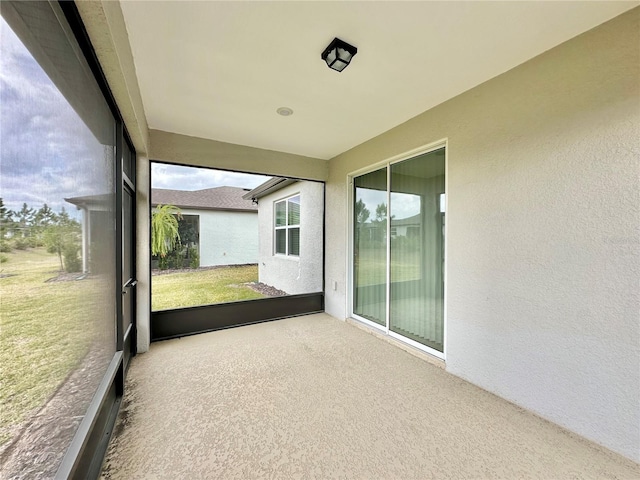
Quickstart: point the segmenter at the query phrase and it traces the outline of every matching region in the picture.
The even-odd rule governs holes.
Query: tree
[[[6,207],[3,202],[3,200],[0,196],[0,240],[4,240],[9,232],[13,229],[15,223],[12,217],[14,213]]]
[[[376,222],[386,222],[387,212],[387,206],[385,203],[381,203],[377,205],[376,210]]]
[[[80,224],[75,220],[71,219],[67,213],[63,208],[60,214],[55,217],[55,223],[48,224],[43,231],[43,240],[48,252],[57,254],[59,258],[61,270],[65,269],[67,272],[78,271],[78,258],[77,253],[79,249],[81,230]],[[63,256],[65,261],[63,265]]]
[[[34,210],[28,207],[27,203],[23,203],[21,210],[15,213],[18,226],[18,230],[19,229],[23,238],[29,236],[31,227],[33,226],[34,216]]]
[[[37,211],[34,216],[34,222],[37,227],[45,227],[52,224],[56,222],[57,216],[53,210],[45,203],[42,208]],[[65,214],[68,216],[65,210]]]
[[[387,215],[388,211],[386,203],[382,202],[376,206],[375,219],[371,221],[373,227],[372,232],[376,241],[382,242],[386,242],[387,222]],[[393,220],[394,216],[391,216],[390,219]]]
[[[357,224],[361,225],[365,223],[368,219],[370,215],[370,211],[366,208],[365,204],[361,198],[355,203],[355,215]]]
[[[36,246],[42,246],[44,241],[44,231],[50,226],[54,224],[58,221],[58,218],[54,211],[45,203],[42,208],[41,208],[35,212],[33,221],[32,234],[35,239]]]
[[[180,238],[178,220],[182,218],[180,210],[176,207],[172,205],[158,205],[152,213],[151,226],[152,235],[151,246],[151,254],[163,258],[177,246],[180,244]]]

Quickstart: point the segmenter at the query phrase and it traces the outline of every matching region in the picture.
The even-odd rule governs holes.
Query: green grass
[[[356,279],[358,286],[380,285],[386,283],[386,251],[382,249],[369,249],[361,248],[355,271]],[[415,251],[404,251],[402,256],[392,256],[391,267],[391,282],[401,282],[413,280],[419,280],[421,277],[421,257],[419,252]]]
[[[261,298],[265,296],[242,284],[249,282],[258,282],[258,268],[256,264],[246,266],[238,266],[222,267],[214,269],[156,275],[152,277],[152,311],[229,302]]]
[[[86,354],[97,334],[94,322],[105,317],[95,312],[104,311],[106,305],[96,305],[96,300],[104,296],[104,279],[44,283],[48,279],[58,276],[59,263],[58,258],[42,249],[29,249],[4,254],[9,258],[0,268],[1,275],[7,275],[0,280],[0,445],[8,441],[15,432],[15,427],[40,408],[55,391]]]

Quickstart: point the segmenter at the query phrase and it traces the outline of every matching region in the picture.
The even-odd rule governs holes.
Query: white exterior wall
[[[640,272],[639,201],[640,113],[640,7],[601,26],[551,50],[331,160],[327,188],[327,227],[326,286],[338,281],[338,289],[326,288],[326,312],[343,320],[347,315],[347,276],[349,231],[348,174],[411,150],[447,138],[447,277],[445,354],[446,370],[636,461],[640,461]]]
[[[259,199],[259,233],[260,241],[259,264],[259,281],[277,288],[291,294],[322,292],[323,230],[324,215],[323,206],[323,184],[316,182],[304,182],[297,182]],[[274,226],[275,202],[300,193],[301,209],[300,246],[300,257],[295,257],[275,254],[274,243],[275,239]]]
[[[258,262],[258,213],[248,212],[220,211],[188,209],[180,209],[184,215],[199,215],[199,235],[200,266],[232,265],[237,264],[254,264]]]

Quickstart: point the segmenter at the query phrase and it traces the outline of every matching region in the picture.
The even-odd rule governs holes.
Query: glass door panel
[[[443,233],[444,213],[440,212],[441,196],[445,190],[445,163],[444,148],[402,162],[391,165],[390,206],[390,313],[389,326],[390,330],[443,353],[444,310]]]
[[[355,193],[354,198],[354,218],[353,313],[386,327],[386,312],[387,302],[386,293],[387,257],[387,169],[385,168],[354,178]]]

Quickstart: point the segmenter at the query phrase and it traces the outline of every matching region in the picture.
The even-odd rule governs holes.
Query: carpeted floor
[[[135,357],[129,372],[126,395],[103,469],[102,479],[251,479],[255,478],[436,479],[462,478],[467,479],[639,479],[640,467],[484,391],[352,325],[318,314],[205,334],[153,344],[149,353]]]

